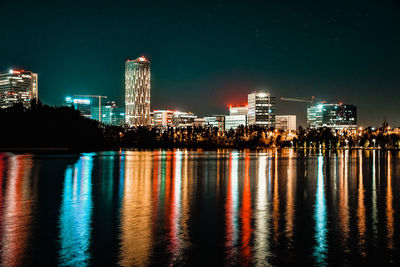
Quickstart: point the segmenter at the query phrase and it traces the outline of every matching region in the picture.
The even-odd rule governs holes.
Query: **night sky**
[[[16,66],[39,73],[39,97],[46,104],[61,105],[66,95],[81,94],[103,94],[123,105],[124,97],[124,64],[126,59],[134,59],[144,54],[152,63],[152,109],[164,109],[168,108],[192,111],[198,115],[225,114],[229,104],[242,104],[247,102],[247,94],[253,90],[267,89],[276,97],[314,97],[331,102],[344,102],[358,106],[359,126],[380,125],[385,118],[394,126],[400,124],[400,2],[396,0],[330,1],[180,1],[81,1],[10,1],[0,0],[0,23],[1,27],[0,48],[0,70],[4,71]],[[277,114],[296,114],[300,123],[305,126],[306,103],[286,102],[278,101]]]

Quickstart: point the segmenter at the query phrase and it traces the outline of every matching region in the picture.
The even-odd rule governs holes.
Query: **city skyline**
[[[124,60],[144,54],[152,62],[152,108],[167,108],[190,111],[202,115],[225,112],[229,104],[243,104],[252,90],[268,90],[279,99],[277,114],[299,114],[298,121],[302,126],[306,124],[305,104],[300,103],[280,103],[279,97],[315,97],[328,102],[341,102],[355,104],[359,109],[359,124],[365,126],[379,126],[385,118],[392,125],[400,125],[400,112],[397,106],[400,82],[397,73],[399,68],[400,20],[397,15],[399,8],[398,3],[393,1],[348,2],[340,1],[329,4],[312,1],[306,6],[294,1],[238,4],[234,1],[203,2],[194,6],[182,2],[126,3],[122,5],[110,5],[100,0],[93,9],[90,4],[69,2],[59,2],[49,5],[41,1],[33,3],[26,1],[1,1],[0,7],[9,10],[19,9],[20,21],[14,22],[11,11],[0,18],[8,41],[0,43],[0,70],[6,70],[13,66],[31,70],[38,73],[41,78],[40,98],[45,104],[60,105],[66,95],[83,93],[107,95],[123,104],[124,72]],[[133,16],[128,12],[134,8],[140,11]],[[148,18],[144,15],[150,13],[156,15]]]

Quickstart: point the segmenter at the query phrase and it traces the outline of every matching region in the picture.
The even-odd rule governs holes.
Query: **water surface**
[[[203,151],[173,150],[104,152],[69,155],[17,155],[9,153],[0,154],[0,265],[8,266],[79,265],[113,265],[130,266],[163,265],[309,265],[400,264],[399,236],[400,184],[400,151],[360,151],[278,150],[271,149],[260,152],[231,150]]]

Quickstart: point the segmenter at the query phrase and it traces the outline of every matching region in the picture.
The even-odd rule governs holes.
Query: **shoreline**
[[[248,150],[255,151],[267,149],[276,149],[311,150],[322,150],[326,151],[345,150],[364,150],[369,151],[373,150],[388,151],[400,151],[400,148],[381,148],[379,147],[375,148],[351,147],[327,148],[305,147],[296,148],[294,147],[193,147],[187,146],[189,147],[105,147],[94,149],[75,149],[77,148],[71,149],[67,147],[26,147],[28,148],[16,147],[8,148],[0,147],[0,153],[14,153],[21,154],[25,153],[40,154],[67,154],[88,153],[92,152],[115,151],[122,151],[120,150],[129,151],[131,150],[136,151],[163,150],[178,150],[176,149],[185,150],[202,150],[209,151],[221,149],[238,150]]]

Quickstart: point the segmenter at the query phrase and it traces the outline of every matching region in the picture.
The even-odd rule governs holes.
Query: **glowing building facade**
[[[139,57],[138,59],[134,60],[127,60],[125,63],[125,119],[126,123],[130,126],[146,126],[150,124],[150,91],[151,87],[150,82],[150,61],[143,57]]]
[[[280,130],[291,131],[295,131],[296,129],[296,115],[276,115],[276,129]]]
[[[307,108],[307,127],[314,129],[322,127],[327,127],[331,128],[335,130],[344,129],[353,129],[357,128],[357,107],[353,105],[341,104],[318,104]]]
[[[154,110],[151,114],[152,121],[151,125],[158,127],[178,127],[193,126],[194,120],[197,117],[191,112],[184,112],[172,110]]]
[[[272,97],[270,93],[262,92],[254,92],[248,95],[248,125],[255,125],[268,128],[275,127],[275,122],[276,104],[275,97]]]
[[[9,107],[18,102],[22,102],[25,107],[29,107],[31,99],[38,99],[38,75],[30,71],[20,70],[11,70],[8,72],[0,73],[0,108],[5,108]]]
[[[230,110],[229,108],[230,114],[231,116],[240,115],[246,115],[247,117],[248,113],[248,106],[230,106]]]
[[[91,111],[93,104],[90,98],[80,98],[66,97],[65,100],[64,105],[67,106],[72,107],[77,110],[79,110],[82,116],[88,118],[92,118]]]
[[[240,126],[242,126],[246,127],[247,125],[247,115],[232,115],[228,116],[225,116],[225,130],[228,131],[231,129],[235,130],[237,128]]]

